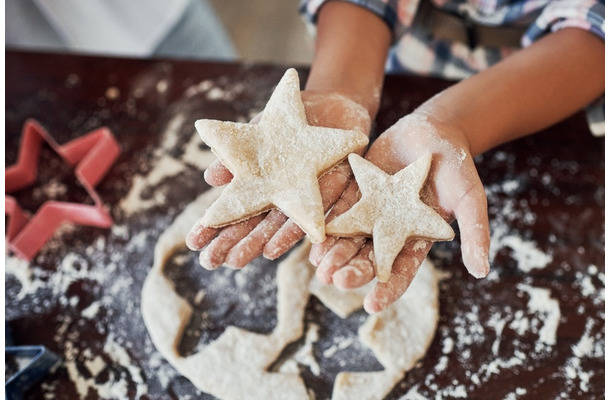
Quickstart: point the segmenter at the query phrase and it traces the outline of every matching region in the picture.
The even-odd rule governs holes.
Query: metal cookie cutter
[[[26,365],[5,381],[5,396],[7,400],[21,400],[25,391],[33,384],[39,380],[48,373],[50,369],[58,363],[60,359],[57,355],[43,346],[11,346],[5,347],[5,356],[10,355],[19,358],[25,358],[29,359]]]
[[[9,400],[21,400],[25,391],[33,384],[38,381],[60,362],[60,357],[43,346],[39,345],[15,346],[13,340],[10,328],[5,321],[5,361],[7,355],[15,357],[17,360],[26,358],[27,362],[20,367],[18,371],[8,378],[5,382],[5,398]]]
[[[12,193],[28,186],[36,181],[37,171],[41,147],[45,141],[69,166],[75,166],[74,172],[77,179],[94,201],[94,205],[54,201],[46,201],[31,218],[22,210],[14,197],[5,195],[5,214],[9,217],[7,235],[9,248],[22,258],[30,261],[65,220],[76,224],[106,228],[110,227],[113,221],[94,188],[102,179],[119,156],[120,148],[111,131],[105,127],[99,128],[61,145],[35,120],[30,119],[24,124],[17,163],[5,169],[5,193]]]

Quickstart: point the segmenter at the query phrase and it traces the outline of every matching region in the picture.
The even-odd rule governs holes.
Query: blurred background
[[[186,59],[203,59],[236,60],[290,64],[309,64],[312,57],[312,41],[298,12],[299,0],[170,0],[5,0],[5,44],[7,48],[135,57],[166,57]]]
[[[294,64],[310,64],[313,53],[313,40],[307,32],[306,27],[298,13],[299,0],[210,0],[232,39],[239,55],[246,60],[265,61]]]

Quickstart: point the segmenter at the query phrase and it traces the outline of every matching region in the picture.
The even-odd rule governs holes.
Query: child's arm
[[[309,122],[315,125],[347,129],[360,129],[368,134],[372,120],[378,109],[385,62],[391,38],[389,28],[381,19],[362,8],[345,2],[331,2],[324,5],[319,18],[316,45],[316,53],[305,89],[302,95]],[[272,259],[277,258],[289,249],[305,235],[297,225],[287,219],[281,212],[274,210],[265,217],[259,216],[223,229],[205,228],[196,223],[187,239],[187,245],[194,250],[204,249],[200,255],[200,263],[207,268],[215,268],[224,263],[234,267],[242,267],[261,254]],[[350,177],[349,167],[345,163],[335,171],[324,175],[320,181],[321,192],[325,208],[330,208],[342,193]],[[232,177],[229,171],[218,162],[206,169],[205,178],[209,184],[216,186],[228,183]],[[346,110],[353,109],[354,103],[363,108],[366,118],[352,119]]]
[[[357,102],[367,109],[373,120],[378,110],[386,60],[391,40],[391,34],[389,28],[383,20],[361,7],[348,3],[339,1],[326,3],[320,11],[318,19],[315,55],[305,90],[310,90],[340,93]]]
[[[432,113],[441,121],[457,128],[466,136],[472,154],[477,155],[499,144],[533,133],[562,120],[586,106],[604,93],[604,42],[589,32],[574,28],[567,28],[551,34],[484,71],[455,85],[433,101],[428,102],[425,112]]]
[[[460,228],[464,263],[470,272],[477,277],[485,276],[489,268],[489,231],[485,194],[474,165],[472,157],[500,144],[542,129],[567,117],[598,98],[604,91],[604,43],[592,34],[578,29],[564,29],[543,38],[528,48],[517,53],[487,70],[456,84],[428,101],[412,114],[399,121],[374,142],[366,157],[388,172],[393,173],[415,160],[423,151],[431,151],[435,156],[433,168],[427,184],[424,197],[429,204],[438,208],[449,219],[456,218]],[[312,249],[311,260],[318,265],[318,277],[344,287],[360,286],[374,277],[372,262],[362,251],[354,252],[356,245],[349,239],[332,239]],[[404,293],[431,245],[430,243],[407,243],[394,265],[390,282],[376,284],[365,300],[365,307],[370,313],[385,308]],[[347,189],[345,200],[353,204],[357,199]]]

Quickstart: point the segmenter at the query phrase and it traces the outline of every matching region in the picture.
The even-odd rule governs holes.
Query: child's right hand
[[[189,248],[197,251],[202,250],[199,257],[200,263],[205,269],[214,269],[224,264],[234,268],[241,268],[261,254],[270,259],[278,258],[296,244],[304,235],[303,231],[280,211],[275,208],[267,213],[253,217],[245,221],[219,229],[201,226],[200,222],[196,222],[187,237],[186,242]],[[342,129],[358,130],[368,135],[371,125],[371,121],[368,111],[357,103],[340,94],[317,91],[303,91],[302,97],[308,121],[311,125]],[[341,195],[352,176],[348,163],[344,161],[319,179],[319,183],[325,212],[334,204]],[[231,182],[232,174],[217,160],[205,172],[204,176],[207,183],[213,186],[220,186]],[[259,117],[257,116],[250,123],[256,123]]]

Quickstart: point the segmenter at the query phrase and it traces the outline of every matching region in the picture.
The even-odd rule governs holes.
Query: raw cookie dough
[[[309,242],[297,248],[277,267],[277,325],[270,334],[259,334],[232,326],[227,327],[220,337],[199,352],[186,357],[181,356],[177,350],[185,327],[190,321],[193,309],[178,293],[172,282],[164,276],[163,269],[172,254],[185,248],[184,238],[199,210],[208,206],[218,197],[220,189],[211,189],[195,200],[160,237],[155,247],[154,264],[144,284],[141,305],[143,318],[153,343],[164,357],[199,389],[222,399],[310,399],[309,394],[300,376],[296,373],[274,372],[267,371],[287,345],[297,340],[303,335],[305,310],[309,297],[309,285],[314,276],[314,267],[307,261]],[[385,311],[369,317],[359,330],[360,340],[370,347],[385,370],[372,372],[340,372],[335,381],[332,399],[377,399],[388,393],[404,375],[426,352],[434,336],[438,319],[438,282],[434,268],[426,260],[406,294]],[[342,299],[342,293],[332,287],[323,300],[333,309],[332,302]],[[364,294],[360,294],[360,306]]]
[[[327,233],[341,236],[368,235],[373,237],[376,272],[379,281],[386,283],[390,276],[393,262],[407,241],[411,239],[442,240],[452,240],[455,234],[447,222],[430,207],[421,201],[420,192],[426,180],[431,164],[431,154],[428,153],[394,175],[389,175],[370,162],[355,154],[350,154],[349,161],[362,195],[361,199],[346,212],[329,222],[326,228]]]
[[[206,192],[189,205],[186,209],[160,237],[155,247],[154,264],[144,284],[142,292],[142,315],[154,345],[169,362],[198,388],[219,398],[240,400],[245,398],[266,399],[307,399],[308,395],[299,374],[271,373],[267,369],[287,344],[298,339],[302,335],[304,310],[309,296],[307,288],[312,272],[295,262],[285,262],[280,266],[277,274],[278,286],[278,324],[270,335],[259,334],[229,326],[220,337],[199,352],[184,358],[177,351],[185,327],[191,319],[192,308],[175,290],[172,283],[163,274],[163,268],[173,253],[185,247],[184,238],[200,209],[209,206],[219,195],[220,189],[216,188]],[[299,252],[294,252],[291,258],[299,257]]]
[[[202,220],[202,226],[220,227],[240,221],[261,213],[275,206],[300,226],[313,242],[320,243],[325,239],[324,211],[318,181],[319,176],[344,159],[350,153],[365,147],[369,140],[363,132],[313,126],[308,125],[300,91],[298,75],[295,69],[289,69],[279,83],[266,106],[259,123],[252,124],[205,120],[196,121],[195,126],[202,139],[234,176],[219,198],[207,211]]]

